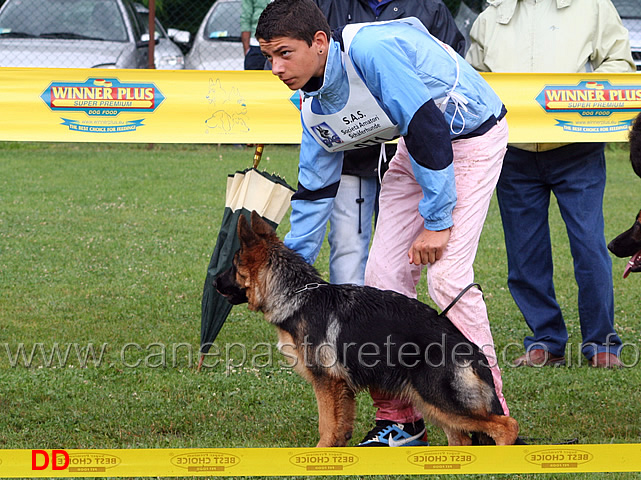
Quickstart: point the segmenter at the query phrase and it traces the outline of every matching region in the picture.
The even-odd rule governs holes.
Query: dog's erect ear
[[[241,243],[241,247],[246,246],[251,246],[255,244],[259,239],[250,226],[245,216],[240,214],[238,221],[237,230],[238,237]]]
[[[263,237],[267,237],[271,238],[275,237],[275,232],[272,226],[261,217],[256,211],[251,211],[251,225],[253,230],[256,235]]]
[[[608,244],[608,249],[615,255],[621,258],[633,256],[639,251],[641,242],[641,211],[640,211],[632,227],[620,234]]]

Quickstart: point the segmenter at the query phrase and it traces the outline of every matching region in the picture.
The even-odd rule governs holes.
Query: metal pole
[[[148,6],[149,14],[149,22],[148,26],[149,36],[148,59],[148,69],[155,69],[155,17],[156,19],[155,10],[155,0],[149,0],[149,8]],[[154,144],[150,143],[147,147],[149,151],[154,148]]]

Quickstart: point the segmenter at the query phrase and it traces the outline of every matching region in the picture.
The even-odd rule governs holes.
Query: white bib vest
[[[313,134],[318,143],[328,152],[336,152],[366,147],[387,142],[400,136],[400,131],[381,107],[357,73],[349,55],[349,48],[354,37],[359,30],[372,23],[347,24],[343,30],[344,51],[342,53],[342,60],[345,66],[350,90],[346,104],[341,110],[332,114],[316,114],[311,110],[312,97],[304,97],[301,110],[304,123]],[[465,109],[466,100],[454,91],[459,78],[446,96],[435,101],[443,112],[450,100]],[[413,17],[376,23],[380,24],[396,22],[406,23],[428,34],[427,30],[419,20]],[[458,62],[455,54],[450,46],[437,41],[457,62],[457,74],[458,72]]]

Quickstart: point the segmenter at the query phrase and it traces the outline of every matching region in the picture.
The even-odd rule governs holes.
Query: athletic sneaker
[[[406,446],[428,446],[427,437],[424,422],[422,419],[412,423],[398,423],[386,420],[377,420],[376,425],[357,446],[387,446],[391,447]]]

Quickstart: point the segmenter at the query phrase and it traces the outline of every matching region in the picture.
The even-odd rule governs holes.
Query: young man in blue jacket
[[[284,243],[312,264],[318,255],[341,176],[344,151],[387,141],[400,136],[397,151],[384,178],[380,196],[380,211],[364,282],[377,288],[393,290],[414,298],[421,271],[427,266],[429,295],[442,310],[474,280],[473,263],[489,203],[500,172],[508,136],[504,105],[483,78],[449,47],[431,36],[417,19],[350,25],[332,35],[325,17],[312,0],[275,0],[264,9],[255,32],[262,51],[272,65],[272,72],[291,89],[306,93],[301,115],[303,126],[299,167],[299,187],[292,199],[291,229]],[[373,391],[377,425],[360,445],[421,445],[427,439],[421,415],[407,402]],[[485,304],[480,290],[469,290],[447,314],[453,323],[488,356],[499,398],[508,415]]]
[[[392,143],[384,146],[378,145],[345,152],[340,185],[334,200],[334,207],[330,216],[328,238],[330,248],[329,271],[331,283],[339,283],[364,284],[365,271],[372,235],[372,218],[375,214],[378,199],[379,181],[396,150],[396,145]],[[325,16],[332,30],[348,24],[356,23],[393,20],[412,16],[419,19],[432,35],[452,47],[459,55],[464,55],[466,43],[463,35],[459,30],[447,6],[440,0],[383,0],[379,1],[357,0],[314,0]]]

